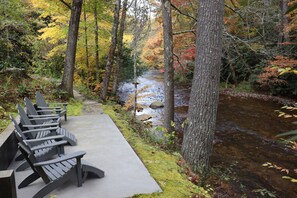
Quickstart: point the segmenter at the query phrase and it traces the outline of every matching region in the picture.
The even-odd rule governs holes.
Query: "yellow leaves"
[[[287,174],[289,174],[289,170],[280,166],[279,166],[275,164],[269,163],[271,162],[267,162],[261,165],[264,167],[272,168],[278,170]]]
[[[44,9],[49,7],[49,3],[45,1],[35,0],[30,0],[31,2],[31,6],[32,4],[33,8]]]
[[[131,34],[126,34],[125,36],[124,34],[123,40],[124,42],[129,43],[132,41],[133,37],[133,35]]]
[[[43,33],[38,37],[42,40],[46,40],[51,44],[56,44],[64,40],[66,41],[67,36],[67,32],[62,30],[61,27],[57,26],[54,26],[50,27],[44,28],[38,31],[41,33]]]
[[[58,0],[30,0],[32,5],[34,9],[41,10],[42,10],[41,15],[42,16],[39,16],[44,18],[48,16],[62,15],[66,14],[69,15],[69,9],[65,6]]]
[[[105,21],[101,21],[99,25],[99,28],[109,32],[111,32],[112,24],[109,22]]]
[[[297,183],[297,179],[287,176],[284,176],[281,178],[286,179],[287,179],[294,183]]]
[[[289,112],[285,112],[277,110],[278,111],[275,111],[279,113],[278,117],[289,118],[297,118],[297,115],[293,113],[287,113],[290,112],[295,111],[297,110],[297,106],[284,106],[280,109],[284,109],[288,111]]]
[[[62,44],[64,45],[59,45],[55,47],[51,50],[49,52],[46,57],[46,58],[50,58],[56,55],[57,54],[59,54],[64,55],[66,50],[66,44]]]
[[[297,107],[289,106],[284,106],[280,109],[285,109],[293,111],[293,110],[297,110]]]
[[[278,117],[289,118],[293,118],[291,117],[297,118],[297,115],[293,114],[288,114],[284,112],[280,111],[278,111],[279,113]]]
[[[66,47],[68,30],[70,15],[71,10],[64,5],[60,0],[29,0],[34,10],[36,10],[41,14],[40,17],[44,19],[46,18],[47,26],[39,30],[40,35],[39,39],[47,42],[49,44],[43,48],[47,51],[46,58],[50,58],[57,55],[61,55],[65,56]],[[87,9],[87,22],[86,20],[89,55],[89,66],[87,69],[85,59],[86,55],[85,48],[85,39],[86,35],[84,29],[84,21],[82,16],[81,21],[79,32],[77,47],[76,67],[85,71],[86,72],[91,72],[95,71],[95,30],[94,32],[95,24],[94,15],[92,6],[93,6],[92,1],[86,1]],[[107,7],[101,11],[98,16],[99,20],[98,22],[99,26],[99,52],[100,58],[104,57],[108,52],[109,47],[110,43],[110,38],[112,26],[112,19],[113,11]],[[67,3],[72,4],[72,0],[65,0]],[[108,3],[101,2],[103,5]]]
[[[67,15],[57,15],[59,16],[54,16],[52,17],[55,22],[55,24],[60,24],[58,23],[63,24],[64,24],[64,25],[68,23],[69,19],[69,16]]]
[[[288,175],[290,171],[287,169],[280,166],[278,166],[275,164],[269,163],[271,162],[267,162],[261,165],[264,167],[266,167],[275,169],[281,172],[283,172],[287,174]],[[283,179],[287,179],[294,183],[297,183],[297,179],[295,178],[294,178],[287,176],[282,176]],[[291,172],[297,173],[297,169],[295,169]]]
[[[297,70],[290,67],[285,67],[287,68],[280,68],[278,69],[279,75],[284,75],[282,74],[291,73],[289,72],[296,74],[297,74]]]

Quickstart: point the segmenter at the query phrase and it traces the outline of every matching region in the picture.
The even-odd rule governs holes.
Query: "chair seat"
[[[68,172],[75,167],[76,163],[75,160],[71,159],[66,161],[53,164],[49,165],[42,166],[43,170],[44,170],[48,177],[51,181],[54,181],[62,177]]]

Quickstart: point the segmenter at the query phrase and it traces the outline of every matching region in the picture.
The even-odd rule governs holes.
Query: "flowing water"
[[[220,95],[213,154],[211,158],[213,167],[217,167],[220,171],[219,175],[231,185],[228,188],[228,194],[223,192],[227,190],[223,188],[215,190],[220,192],[220,197],[241,197],[244,193],[248,197],[285,197],[297,197],[297,184],[281,177],[289,176],[297,179],[297,170],[296,151],[295,151],[280,143],[275,136],[280,133],[295,129],[291,119],[278,118],[276,111],[282,107],[279,103],[250,98],[236,97],[225,94]],[[153,116],[152,121],[153,126],[162,125],[162,117],[163,109],[150,110],[149,105],[155,100],[164,101],[163,86],[163,75],[157,71],[148,71],[143,76],[138,78],[139,86],[142,90],[138,101],[144,108],[143,112],[139,112],[136,114],[149,114]],[[175,86],[175,120],[179,125],[186,118],[190,93],[190,87],[185,85]],[[133,93],[133,89],[134,85],[128,82],[125,82],[120,85],[118,95],[124,101],[128,99],[129,94]],[[272,164],[273,168],[261,166],[268,162]],[[289,174],[285,173],[288,169]]]

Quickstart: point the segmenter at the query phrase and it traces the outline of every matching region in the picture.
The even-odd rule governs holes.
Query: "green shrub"
[[[21,84],[18,88],[17,90],[19,97],[25,97],[29,95],[29,91],[27,86],[23,84]]]

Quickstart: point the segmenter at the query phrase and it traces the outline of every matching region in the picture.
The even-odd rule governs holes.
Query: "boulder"
[[[148,114],[144,114],[140,115],[137,115],[136,118],[140,121],[146,121],[152,118],[152,116]]]
[[[156,101],[152,103],[151,102],[150,108],[155,109],[159,108],[163,108],[164,106],[164,104],[160,101]]]

